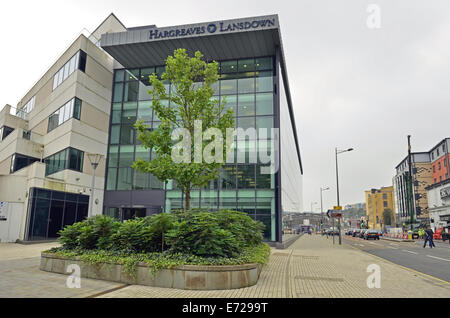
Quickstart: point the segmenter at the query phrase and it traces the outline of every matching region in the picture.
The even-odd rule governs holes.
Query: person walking
[[[430,248],[433,248],[433,246],[435,247],[433,240],[433,232],[430,227],[428,227],[425,233],[426,238],[425,236],[424,249],[426,246],[427,242],[429,242]]]

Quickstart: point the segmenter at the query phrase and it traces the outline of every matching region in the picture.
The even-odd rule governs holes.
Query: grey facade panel
[[[105,207],[111,207],[115,206],[132,208],[138,206],[151,207],[164,206],[165,202],[165,190],[146,190],[144,191],[135,190],[131,191],[105,191],[104,202]]]

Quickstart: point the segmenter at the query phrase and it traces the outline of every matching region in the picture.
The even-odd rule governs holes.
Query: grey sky
[[[355,152],[340,155],[340,170],[341,204],[364,202],[364,189],[391,185],[395,167],[406,154],[406,134],[412,134],[413,151],[427,151],[441,140],[450,136],[448,124],[450,113],[450,1],[414,1],[410,0],[366,1],[359,0],[301,1],[272,0],[244,1],[178,1],[91,1],[26,1],[2,2],[0,13],[2,75],[0,79],[0,108],[7,103],[16,106],[17,102],[78,35],[83,28],[92,31],[111,11],[128,27],[152,24],[165,26],[279,13],[284,46],[295,110],[305,175],[303,196],[304,210],[309,210],[311,202],[319,202],[319,188],[324,185],[332,188],[324,195],[324,209],[331,208],[336,202],[335,186],[334,147],[344,148],[355,147]],[[371,30],[366,27],[367,8],[373,2],[381,7],[381,29]]]

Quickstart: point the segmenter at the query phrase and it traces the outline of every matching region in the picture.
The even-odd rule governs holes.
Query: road
[[[450,243],[435,242],[436,248],[430,249],[429,245],[423,249],[423,241],[419,240],[412,242],[396,242],[385,240],[371,240],[367,241],[363,239],[343,235],[344,242],[354,247],[392,262],[414,270],[440,279],[450,283]]]

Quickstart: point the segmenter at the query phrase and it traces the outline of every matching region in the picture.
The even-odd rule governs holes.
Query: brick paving
[[[89,279],[82,279],[80,289],[71,289],[66,287],[66,281],[68,276],[44,272],[39,270],[41,252],[57,245],[58,244],[52,243],[25,245],[1,243],[0,246],[0,298],[82,298],[101,293],[123,285],[115,283]]]
[[[220,291],[190,291],[150,287],[133,285],[101,296],[107,298],[119,297],[124,298],[128,297],[137,298],[141,297],[154,298],[285,298],[384,298],[389,297],[402,298],[413,297],[428,298],[450,297],[450,284],[411,271],[346,245],[333,245],[331,238],[313,235],[306,235],[301,238],[287,250],[273,250],[269,264],[264,269],[257,285],[252,287],[238,290]],[[370,273],[365,272],[370,264],[378,264],[381,269],[381,289],[369,289],[366,282]]]
[[[65,284],[67,276],[39,271],[40,251],[50,248],[52,244],[43,244],[27,246],[0,244],[0,297],[90,297],[103,293],[98,297],[112,298],[116,297],[125,298],[318,298],[342,298],[365,297],[378,298],[389,297],[404,298],[411,297],[450,298],[450,284],[426,276],[406,269],[346,245],[333,245],[332,239],[316,235],[305,235],[286,250],[277,250],[273,249],[269,264],[263,269],[258,285],[249,288],[223,291],[191,291],[132,285],[132,286],[90,279],[82,279],[82,289],[68,289]],[[381,268],[381,289],[368,289],[366,282],[369,275],[366,270],[370,264],[378,264]],[[125,287],[115,291],[110,291],[119,287]]]

